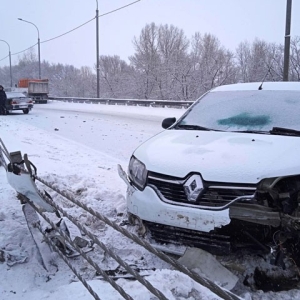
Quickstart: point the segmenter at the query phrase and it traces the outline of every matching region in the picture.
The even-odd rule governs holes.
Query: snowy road
[[[121,106],[114,106],[90,104],[65,103],[53,101],[49,101],[48,105],[36,104],[31,112],[27,115],[20,113],[12,113],[15,115],[9,117],[44,130],[54,133],[94,149],[105,153],[122,160],[128,161],[132,152],[139,144],[162,130],[161,123],[164,117],[180,116],[185,110],[183,109],[173,109]]]

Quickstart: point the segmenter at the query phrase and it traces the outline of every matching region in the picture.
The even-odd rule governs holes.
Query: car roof
[[[258,90],[261,84],[262,86],[262,90],[296,90],[300,91],[300,82],[263,82],[265,83],[259,82],[253,82],[249,83],[241,83],[225,85],[217,87],[211,90],[211,92],[226,91],[239,91],[254,90]]]

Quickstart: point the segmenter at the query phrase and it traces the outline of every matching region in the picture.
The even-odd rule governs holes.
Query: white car
[[[139,224],[150,233],[152,238],[159,242],[180,244],[202,248],[216,254],[226,254],[241,248],[262,250],[268,252],[277,251],[278,255],[288,250],[296,263],[300,265],[300,104],[300,82],[265,82],[263,83],[243,83],[221,86],[213,89],[199,98],[178,120],[171,118],[165,119],[162,125],[166,129],[144,143],[135,150],[130,160],[127,175],[119,168],[119,173],[128,185],[127,194],[127,207],[130,220],[138,220]]]

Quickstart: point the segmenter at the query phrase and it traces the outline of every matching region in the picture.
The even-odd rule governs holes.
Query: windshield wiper
[[[249,133],[264,134],[269,134],[269,132],[267,131],[251,130],[243,130],[239,131],[232,131],[230,132],[245,133]]]
[[[273,127],[271,131],[270,129],[270,134],[277,135],[287,135],[296,136],[300,136],[300,131],[298,130],[287,128],[277,127]]]
[[[184,124],[180,125],[180,124],[176,126],[175,129],[179,129],[194,130],[199,130],[210,131],[215,129],[213,129],[207,128],[202,126],[196,125],[182,125]]]

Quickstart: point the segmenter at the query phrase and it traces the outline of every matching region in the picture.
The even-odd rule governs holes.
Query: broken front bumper
[[[229,210],[228,208],[222,210],[216,211],[199,209],[194,207],[179,206],[164,202],[160,199],[152,188],[146,187],[142,192],[133,187],[129,181],[127,175],[119,165],[119,175],[125,182],[128,188],[127,193],[127,206],[128,212],[138,217],[143,220],[155,223],[163,224],[165,225],[201,231],[208,232],[216,228],[224,226],[230,223]]]
[[[175,203],[171,201],[163,201],[152,187],[146,186],[144,190],[140,191],[131,184],[125,171],[119,166],[119,176],[123,179],[127,186],[127,206],[128,212],[138,217],[142,220],[155,223],[187,229],[205,232],[209,232],[217,228],[227,225],[234,219],[247,222],[254,224],[276,227],[280,226],[281,222],[280,213],[271,208],[253,203],[249,203],[254,199],[254,195],[241,196],[234,199],[224,206],[214,207],[207,207],[196,205],[192,205]]]
[[[141,219],[147,221],[177,227],[201,231],[208,232],[216,228],[224,226],[230,223],[229,210],[228,208],[220,211],[214,211],[199,209],[192,207],[177,206],[161,201],[152,188],[146,187],[142,192],[137,190],[133,193],[127,193],[127,207],[129,212],[137,216]]]

